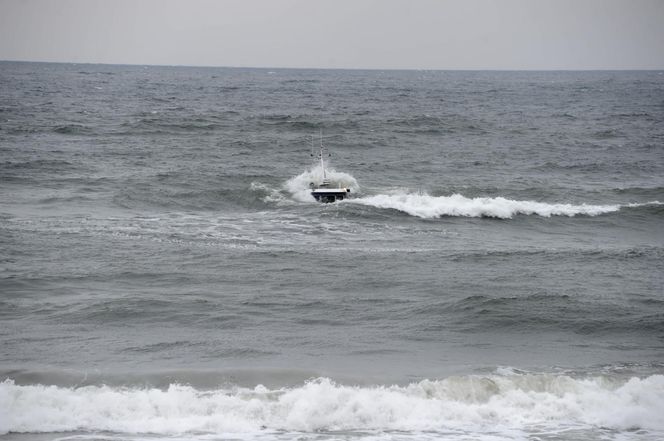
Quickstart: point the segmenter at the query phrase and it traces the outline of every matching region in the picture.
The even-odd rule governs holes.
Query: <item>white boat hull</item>
[[[312,190],[311,194],[317,201],[325,203],[329,203],[334,202],[345,199],[350,192],[350,189],[344,188],[318,188],[313,190]]]

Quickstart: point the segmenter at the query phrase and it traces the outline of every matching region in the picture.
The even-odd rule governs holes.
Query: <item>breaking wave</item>
[[[552,204],[542,202],[513,200],[500,197],[485,197],[469,198],[459,194],[448,196],[432,196],[425,194],[403,193],[405,194],[383,194],[347,200],[344,202],[370,206],[387,209],[395,209],[417,217],[426,218],[435,218],[444,216],[489,217],[507,219],[519,214],[530,215],[537,215],[545,217],[556,216],[565,216],[572,217],[578,215],[594,216],[618,211],[624,207],[631,208],[650,205],[661,205],[660,201],[656,201],[640,204],[614,205],[594,205],[584,204],[578,205],[558,203]]]
[[[536,215],[544,217],[559,216],[573,217],[578,215],[595,216],[619,211],[625,208],[655,207],[659,209],[664,203],[657,201],[623,204],[590,204],[550,203],[528,200],[514,200],[502,197],[481,197],[469,198],[457,193],[447,196],[434,196],[424,193],[410,193],[396,190],[394,193],[357,197],[360,187],[357,181],[352,175],[332,169],[326,169],[328,179],[333,187],[346,187],[351,189],[351,197],[342,202],[346,204],[355,204],[384,209],[394,209],[420,218],[459,217],[484,217],[510,219],[517,215]],[[320,185],[323,180],[322,171],[317,165],[288,180],[283,186],[284,193],[289,193],[294,200],[301,202],[314,202],[315,200],[311,195],[310,184]],[[276,189],[263,188],[258,184],[252,184],[252,190],[263,190],[268,194],[263,200],[270,202],[283,199],[282,193]]]
[[[5,415],[0,421],[0,434],[75,431],[103,431],[140,434],[270,433],[275,431],[302,432],[335,431],[415,431],[512,434],[516,431],[565,430],[664,431],[664,422],[660,413],[664,405],[664,375],[654,375],[643,378],[620,379],[602,376],[577,379],[564,375],[524,374],[511,371],[491,375],[454,377],[436,381],[426,380],[404,386],[377,386],[365,387],[340,385],[327,378],[319,378],[293,388],[269,389],[260,385],[253,388],[234,387],[207,391],[198,390],[189,386],[173,384],[166,389],[89,386],[73,388],[39,385],[17,385],[11,379],[0,383],[0,414]]]

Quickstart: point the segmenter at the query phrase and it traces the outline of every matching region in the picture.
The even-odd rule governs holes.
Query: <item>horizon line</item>
[[[268,70],[272,69],[283,70],[332,70],[355,71],[447,71],[470,72],[585,72],[648,71],[664,71],[664,67],[660,68],[508,68],[391,68],[343,67],[307,67],[251,66],[179,64],[122,63],[96,62],[56,61],[30,60],[6,59],[0,59],[0,63],[19,63],[52,64],[91,65],[118,66],[153,67],[194,68],[244,69],[257,69]]]

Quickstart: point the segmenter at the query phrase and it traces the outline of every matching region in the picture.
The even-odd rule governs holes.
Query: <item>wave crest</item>
[[[631,430],[637,428],[664,432],[664,421],[659,417],[664,404],[664,375],[624,380],[606,377],[578,379],[562,375],[510,374],[452,377],[442,380],[426,380],[405,386],[379,386],[365,387],[340,385],[327,378],[316,379],[294,388],[269,389],[263,386],[202,391],[183,385],[172,385],[165,390],[95,386],[72,388],[38,385],[17,385],[9,379],[0,384],[0,413],[6,416],[0,423],[0,432],[107,431],[129,433],[173,434],[184,433],[248,433],[262,431],[378,430],[389,431],[483,431],[504,428],[527,431],[544,428],[576,427],[580,429],[609,428],[613,430]]]
[[[456,193],[450,196],[433,196],[422,194],[403,193],[390,195],[384,194],[347,200],[345,202],[388,209],[395,209],[417,217],[426,218],[435,218],[444,216],[489,217],[507,219],[519,214],[530,215],[537,215],[545,217],[556,216],[565,216],[572,217],[578,215],[596,216],[607,213],[619,211],[622,207],[632,207],[648,205],[660,205],[658,201],[649,202],[644,204],[615,205],[594,205],[584,204],[578,205],[557,203],[551,204],[542,202],[513,200],[501,197],[487,197],[469,198]]]

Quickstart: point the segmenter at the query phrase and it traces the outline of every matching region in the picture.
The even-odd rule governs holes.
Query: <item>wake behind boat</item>
[[[330,203],[342,200],[350,193],[350,188],[340,186],[334,187],[327,177],[324,160],[325,152],[325,148],[322,143],[322,134],[321,136],[318,157],[320,161],[320,165],[323,179],[321,184],[317,185],[312,181],[309,185],[312,191],[311,194],[318,202],[326,203]],[[314,156],[313,149],[313,139],[312,142],[312,156]]]

